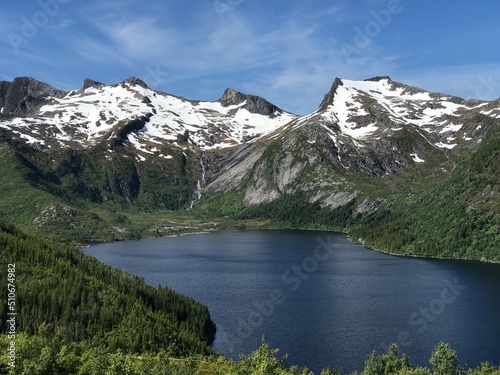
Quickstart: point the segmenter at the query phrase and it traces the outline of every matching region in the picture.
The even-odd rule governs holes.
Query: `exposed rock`
[[[374,203],[368,198],[367,198],[353,210],[353,216],[355,216],[365,214],[370,214],[376,211],[376,207]]]
[[[319,108],[324,109],[325,109],[330,105],[333,103],[333,98],[335,95],[338,87],[343,85],[342,79],[338,77],[336,77],[328,93],[325,95],[323,100],[319,107]]]
[[[10,83],[5,81],[0,83],[0,107],[3,108],[2,114],[10,116],[24,116],[33,107],[44,102],[44,100],[51,97],[60,98],[64,96],[66,92],[55,88],[52,86],[30,77],[19,77]]]
[[[261,97],[253,95],[247,95],[229,88],[225,90],[225,91],[222,97],[218,101],[225,107],[234,105],[238,105],[246,101],[245,105],[242,107],[249,111],[249,112],[263,115],[268,116],[272,115],[276,113],[282,113],[283,111],[278,107],[269,102]]]
[[[388,76],[377,76],[364,80],[366,81],[370,81],[377,82],[383,80],[385,80],[392,81],[390,77]]]
[[[130,77],[128,78],[121,83],[127,83],[133,86],[137,86],[135,85],[142,87],[146,89],[150,89],[150,87],[143,81],[142,80],[135,77]]]
[[[11,86],[11,82],[4,81],[0,81],[0,108],[4,108],[5,101],[10,87]]]
[[[207,183],[206,190],[211,192],[220,191],[228,191],[238,189],[249,176],[252,172],[252,168],[261,157],[265,149],[264,147],[257,147],[246,146],[235,150],[231,150],[223,154],[219,153],[214,156],[212,152],[208,154],[210,159],[207,166]]]
[[[253,172],[253,176],[251,185],[246,189],[245,195],[243,199],[243,204],[246,206],[250,206],[270,202],[280,197],[281,195],[274,187],[269,185],[266,176],[266,163],[261,161],[255,167]]]
[[[328,207],[334,209],[343,206],[354,200],[359,194],[358,190],[354,192],[337,192],[333,193],[321,192],[318,193],[314,196],[310,198],[310,202],[313,203],[317,201],[321,201],[321,207]]]
[[[88,78],[85,78],[83,84],[82,89],[84,90],[91,87],[94,88],[98,89],[105,85],[104,84],[100,82],[98,82]]]
[[[229,88],[227,88],[224,92],[223,96],[218,100],[223,106],[226,106],[237,105],[245,101],[247,97],[247,95]]]

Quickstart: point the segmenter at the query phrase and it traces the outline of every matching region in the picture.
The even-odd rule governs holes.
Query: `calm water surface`
[[[397,342],[401,350],[408,354],[413,365],[427,365],[434,346],[441,341],[448,342],[457,352],[462,363],[474,367],[487,360],[500,364],[500,266],[476,262],[436,260],[388,256],[349,242],[344,235],[327,232],[289,231],[225,231],[177,237],[148,239],[138,241],[91,245],[85,252],[108,264],[142,277],[152,285],[164,285],[206,304],[218,329],[214,348],[231,358],[238,358],[239,353],[249,354],[259,346],[263,335],[272,347],[278,347],[282,354],[289,353],[289,362],[317,371],[329,365],[347,372],[362,369],[367,355],[373,350],[385,353],[390,343]]]

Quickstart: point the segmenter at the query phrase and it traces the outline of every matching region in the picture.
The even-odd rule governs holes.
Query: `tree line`
[[[86,342],[92,347],[103,346],[113,351],[120,350],[126,353],[138,353],[163,350],[168,350],[171,355],[179,356],[213,353],[210,345],[215,335],[215,325],[211,320],[207,307],[166,287],[154,287],[146,284],[142,279],[106,265],[70,246],[22,233],[13,226],[0,222],[0,267],[3,276],[10,262],[16,264],[16,332],[37,335],[41,325],[54,332],[64,326],[64,343]],[[2,302],[0,309],[0,333],[6,334],[8,314],[7,304]],[[0,290],[7,291],[7,277],[1,277]]]

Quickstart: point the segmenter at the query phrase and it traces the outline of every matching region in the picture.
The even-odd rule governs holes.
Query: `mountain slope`
[[[249,146],[241,146],[236,155],[247,154],[249,158],[234,158],[231,150],[226,165],[208,169],[216,171],[207,175],[207,190],[217,192],[247,186],[246,204],[256,204],[275,199],[283,193],[292,193],[296,191],[314,191],[311,200],[322,200],[324,205],[335,206],[337,191],[348,191],[351,196],[357,195],[356,181],[367,176],[385,178],[409,172],[416,173],[438,180],[446,177],[456,166],[453,155],[458,154],[464,149],[474,152],[491,127],[496,127],[496,119],[500,117],[499,102],[467,101],[438,94],[432,94],[393,82],[385,76],[368,81],[358,82],[337,79],[318,110],[309,115],[294,120]],[[338,197],[342,203],[345,195]]]
[[[124,211],[127,215],[166,210],[183,211],[186,222],[196,217],[208,221],[220,217],[272,220],[277,225],[347,230],[368,242],[388,250],[411,253],[469,257],[473,243],[457,241],[458,250],[451,253],[437,248],[423,250],[417,247],[426,224],[421,221],[438,201],[444,216],[465,215],[460,226],[452,220],[447,224],[451,231],[474,220],[490,223],[477,228],[477,238],[487,238],[488,248],[496,244],[488,235],[495,232],[499,206],[493,201],[484,205],[482,199],[498,194],[498,171],[474,161],[498,153],[497,138],[500,116],[500,101],[466,100],[405,85],[382,76],[363,81],[354,81],[337,78],[316,111],[306,116],[297,116],[286,112],[262,98],[227,89],[217,102],[194,101],[151,90],[143,81],[132,77],[116,85],[107,85],[87,79],[80,90],[52,93],[46,86],[32,102],[38,102],[22,115],[11,112],[0,117],[0,139],[10,156],[2,167],[50,200],[51,195],[57,203],[56,211],[67,218],[60,220],[47,218],[39,229],[44,230],[58,226],[84,234],[94,225],[97,229],[109,225],[127,230],[131,223],[128,219],[109,220],[109,213]],[[400,220],[401,215],[414,220],[403,242],[377,242],[376,228],[382,224],[389,228]],[[29,210],[24,220],[38,223],[48,206],[44,202]],[[19,167],[12,170],[9,160],[17,160]],[[469,182],[480,180],[490,181],[486,186]],[[488,249],[488,260],[500,256]],[[8,96],[3,89],[0,95],[3,104]],[[470,209],[463,211],[462,207],[474,207],[475,220]],[[8,184],[0,187],[6,193]],[[2,214],[13,214],[4,208]]]
[[[47,329],[57,330],[65,329],[64,344],[72,342],[86,342],[94,347],[105,347],[130,353],[150,352],[168,348],[175,357],[193,354],[212,354],[210,345],[215,335],[215,326],[206,307],[165,287],[151,287],[139,278],[105,265],[71,247],[25,234],[11,226],[0,222],[0,261],[2,268],[14,274],[15,281],[8,281],[5,276],[0,282],[0,286],[7,290],[7,281],[15,286],[16,333],[23,332],[32,335]],[[7,320],[11,318],[8,303],[2,304],[0,310],[1,334],[7,334]]]
[[[151,90],[145,83],[135,78],[130,78],[117,85],[106,85],[86,79],[82,89],[52,96],[47,102],[31,112],[29,117],[5,118],[0,122],[0,126],[11,131],[31,144],[35,144],[42,148],[65,147],[87,148],[120,134],[136,147],[141,155],[157,153],[155,146],[167,142],[174,146],[179,146],[178,137],[184,137],[191,145],[203,148],[214,148],[240,144],[275,129],[296,117],[286,112],[258,97],[242,94],[228,89],[218,102],[205,102],[190,100]],[[4,113],[19,114],[10,110],[14,105],[9,105],[12,95],[6,95]],[[137,119],[137,125],[129,125]],[[42,94],[50,91],[46,89]],[[168,154],[161,157],[168,158]]]

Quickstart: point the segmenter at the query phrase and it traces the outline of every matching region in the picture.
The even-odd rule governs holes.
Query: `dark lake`
[[[427,365],[434,346],[441,341],[448,342],[457,353],[462,364],[474,367],[487,360],[496,364],[500,364],[500,265],[468,261],[455,261],[397,257],[383,254],[348,241],[345,235],[327,232],[272,230],[248,230],[244,231],[225,231],[166,238],[151,238],[130,242],[95,244],[83,250],[105,263],[143,277],[148,284],[165,285],[207,305],[218,330],[213,347],[228,357],[237,359],[239,353],[249,354],[259,346],[263,335],[271,346],[279,348],[281,354],[288,353],[288,363],[308,367],[317,372],[328,365],[349,372],[362,369],[367,355],[375,348],[379,353],[386,352],[390,343],[397,342],[401,351],[408,354],[413,365]]]

